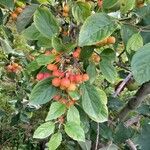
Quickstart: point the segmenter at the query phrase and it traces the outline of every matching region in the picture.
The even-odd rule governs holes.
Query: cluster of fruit
[[[72,99],[68,97],[66,98],[58,94],[59,95],[55,95],[53,98],[53,100],[54,100],[66,105],[68,108],[75,104],[76,102],[77,104],[77,101]]]
[[[68,4],[65,3],[63,7],[63,11],[62,14],[64,17],[68,17],[69,13],[68,15],[70,9]]]
[[[21,71],[22,67],[17,63],[13,63],[9,64],[6,68],[8,72],[17,73]]]
[[[49,64],[47,67],[47,69],[51,70],[52,72],[53,70],[53,76],[55,76],[52,81],[52,85],[56,87],[59,87],[61,90],[74,91],[76,90],[78,84],[80,84],[88,80],[89,80],[89,78],[88,74],[84,73],[84,74],[78,72],[74,73],[71,71],[67,71],[63,72],[58,69],[57,70],[57,66],[52,64]]]
[[[46,72],[41,73],[41,72],[37,74],[36,79],[39,81],[47,78],[51,76],[51,74]]]
[[[96,43],[97,46],[103,46],[109,44],[114,44],[116,42],[116,38],[113,36],[111,36],[101,41]]]
[[[23,7],[17,7],[11,14],[11,18],[14,20],[16,20],[18,15],[22,12],[25,7],[26,6],[21,6]]]

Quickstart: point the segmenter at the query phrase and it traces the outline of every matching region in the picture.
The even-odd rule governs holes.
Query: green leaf
[[[89,80],[91,84],[95,81],[97,74],[96,67],[94,63],[90,63],[89,66],[88,66],[86,71],[89,76],[90,80]]]
[[[16,24],[18,32],[22,32],[28,24],[32,21],[33,15],[38,6],[37,4],[32,4],[27,6],[26,6],[22,13],[17,17],[17,21]]]
[[[71,107],[70,107],[67,113],[67,121],[70,122],[75,122],[75,123],[80,125],[80,117],[78,109],[74,106],[73,106]]]
[[[113,67],[113,63],[115,59],[115,54],[113,50],[109,49],[105,49],[101,54],[102,61],[100,61],[100,69],[102,73],[103,74],[105,79],[109,81],[110,83],[114,83],[116,80],[117,76],[117,72],[114,66]]]
[[[36,70],[39,69],[40,65],[37,65],[39,64],[35,61],[33,61],[27,65],[26,68],[28,72],[31,72]]]
[[[83,23],[87,17],[91,15],[90,5],[88,3],[80,1],[78,1],[75,3],[74,4],[72,8],[72,14],[76,21],[79,22]]]
[[[65,113],[66,109],[66,106],[65,105],[60,103],[61,102],[53,102],[50,107],[50,109],[46,118],[45,121],[47,121],[51,120],[56,119],[61,116],[61,115]]]
[[[67,122],[65,125],[65,131],[67,134],[69,136],[73,139],[79,141],[83,141],[84,143],[85,139],[85,135],[83,130],[80,125],[75,123],[76,122]]]
[[[134,13],[136,13],[142,20],[142,25],[146,25],[145,26],[150,24],[150,3],[149,5],[139,8],[135,9]]]
[[[79,35],[79,46],[84,46],[93,45],[102,40],[106,38],[112,34],[117,28],[117,24],[114,19],[113,19],[106,14],[104,13],[96,13],[87,18],[82,27],[81,28]]]
[[[59,27],[54,17],[50,11],[48,9],[44,8],[38,8],[35,13],[34,16],[34,22],[36,27],[41,33],[42,34],[47,37],[50,38],[54,36],[59,33]]]
[[[124,14],[131,10],[135,7],[136,0],[121,0],[121,8],[120,9],[122,14]]]
[[[56,51],[61,52],[61,51],[65,51],[66,49],[65,45],[63,44],[61,39],[57,37],[53,37],[52,40],[52,45],[55,50],[56,48]]]
[[[118,1],[119,0],[110,0],[112,1],[108,0],[103,0],[103,8],[106,9],[112,8]]]
[[[82,60],[86,60],[90,58],[94,50],[94,46],[86,46],[81,49],[80,58]]]
[[[55,133],[55,134],[51,136],[50,141],[48,143],[48,147],[49,149],[47,150],[56,150],[59,146],[61,143],[62,139],[62,135],[59,131],[58,133]]]
[[[116,127],[115,132],[114,134],[113,132],[114,138],[114,142],[116,143],[120,143],[118,144],[124,143],[127,139],[132,138],[132,137],[134,134],[134,130],[130,127],[127,128],[123,123],[121,123]]]
[[[29,40],[37,40],[39,36],[40,37],[41,36],[40,32],[37,30],[34,24],[33,22],[33,24],[23,31],[22,33],[25,38]]]
[[[52,48],[52,40],[47,38],[48,37],[40,36],[39,35],[37,44],[39,47]]]
[[[53,122],[47,122],[45,123],[44,123],[37,128],[34,133],[33,138],[43,139],[48,137],[49,136],[54,132],[55,126]]]
[[[6,54],[13,53],[14,53],[14,51],[11,47],[8,40],[6,39],[4,39],[0,38],[0,43],[3,50]]]
[[[102,73],[103,74],[105,79],[109,81],[111,83],[115,83],[115,82],[117,78],[117,72],[115,68],[112,64],[113,63],[111,63],[106,60],[102,60],[100,63],[100,69]]]
[[[108,110],[106,105],[107,103],[107,99],[106,95],[102,90],[98,89],[94,86],[93,85],[89,85],[87,82],[86,84],[82,85],[81,89],[82,93],[82,106],[84,110],[88,115],[91,119],[97,122],[103,122],[107,121],[108,117]]]
[[[68,92],[69,96],[73,99],[78,100],[80,99],[80,94],[77,90],[75,91],[70,91]]]
[[[42,54],[44,55],[40,55],[36,60],[39,66],[40,65],[46,65],[53,62],[55,60],[55,56],[53,55],[47,55],[49,56]]]
[[[136,50],[143,46],[143,40],[140,34],[136,33],[137,34],[133,34],[132,36],[128,41],[126,49],[128,53],[131,53],[133,51],[138,51]]]
[[[142,129],[138,137],[137,138],[136,144],[138,144],[140,149],[143,150],[149,150],[150,146],[150,141],[149,143],[150,135],[150,121],[148,118],[147,120],[145,119],[143,124]]]
[[[129,37],[130,39],[132,35],[136,33],[138,33],[138,31],[136,27],[129,25],[122,25],[121,28],[121,36],[123,40],[123,41],[125,44],[126,45],[129,39]]]
[[[51,79],[48,78],[48,79],[43,80],[37,83],[34,87],[31,93],[29,98],[31,103],[33,104],[37,104],[41,105],[39,104],[44,104],[51,100],[54,96],[55,95],[57,94],[57,89],[51,85]]]
[[[13,10],[14,6],[14,0],[1,0],[0,3],[0,5],[4,5],[3,6],[8,8],[9,9]]]
[[[148,81],[150,81],[150,63],[149,65],[150,59],[150,43],[147,44],[142,47],[143,48],[138,49],[138,50],[133,57],[131,63],[131,69],[134,77],[136,81],[140,84],[142,84]]]

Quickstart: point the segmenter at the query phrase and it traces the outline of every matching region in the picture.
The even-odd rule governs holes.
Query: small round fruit
[[[54,78],[52,81],[52,85],[56,87],[59,87],[61,82],[61,79],[59,78]]]
[[[76,85],[72,83],[71,83],[69,87],[66,89],[69,91],[75,91],[76,89]]]
[[[63,13],[62,15],[65,17],[68,17],[69,14],[64,12]]]
[[[45,53],[46,56],[49,56],[52,52],[48,50],[46,50]]]
[[[56,95],[52,98],[57,101],[62,97],[60,95]]]
[[[71,75],[70,74],[69,79],[71,82],[75,82],[75,75]]]
[[[69,11],[69,5],[65,4],[63,8],[63,12],[68,13]]]
[[[18,15],[19,14],[24,10],[20,7],[17,7],[15,11]]]
[[[82,75],[78,74],[76,75],[75,76],[75,82],[78,83],[82,83]]]
[[[44,78],[47,78],[51,76],[52,75],[48,73],[44,73]]]
[[[62,79],[61,80],[61,86],[67,88],[70,86],[70,80],[68,78],[64,78]]]
[[[42,73],[38,73],[36,77],[36,79],[40,81],[41,80],[44,78],[44,74]]]
[[[47,67],[47,69],[52,71],[57,70],[57,66],[54,64],[48,64]]]
[[[89,75],[87,74],[83,74],[82,79],[84,81],[88,81],[89,79]]]
[[[109,38],[108,36],[107,43],[110,44],[114,44],[116,42],[116,38],[112,36],[110,36]]]
[[[61,76],[61,72],[58,70],[54,70],[52,74],[53,76],[57,76],[57,77]]]
[[[75,58],[79,58],[80,54],[78,51],[74,51],[73,54],[74,59]]]
[[[76,100],[71,100],[67,102],[67,107],[69,107],[73,106],[76,102]]]
[[[14,11],[11,15],[12,19],[15,20],[17,19],[17,15]]]
[[[11,65],[15,68],[18,68],[20,66],[16,63],[14,63]]]
[[[67,103],[67,99],[63,98],[62,97],[59,101],[63,104],[66,104]]]

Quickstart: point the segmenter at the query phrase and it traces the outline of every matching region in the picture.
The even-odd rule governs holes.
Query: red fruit
[[[67,107],[70,107],[76,103],[76,100],[70,100],[69,102],[68,100]]]
[[[80,54],[78,51],[74,51],[73,54],[74,59],[75,58],[79,58]]]
[[[44,74],[42,73],[38,73],[36,77],[37,80],[43,80],[44,78]]]
[[[55,76],[59,77],[61,74],[62,73],[58,70],[54,70],[52,74],[54,76]]]
[[[82,79],[84,81],[90,80],[89,79],[89,75],[87,74],[83,74]]]
[[[44,73],[44,78],[47,78],[51,76],[49,73]]]
[[[72,83],[71,83],[69,87],[66,89],[69,91],[75,91],[76,89],[76,85]]]
[[[62,98],[59,100],[62,104],[66,104],[67,102],[68,101],[64,98]]]
[[[76,50],[76,52],[80,53],[81,52],[81,48],[79,46]]]
[[[116,42],[116,38],[112,36],[110,36],[109,38],[108,36],[107,43],[110,44],[114,44]]]
[[[55,95],[53,98],[53,99],[58,101],[61,97],[60,95]]]
[[[51,54],[51,51],[47,50],[46,52],[45,50],[45,55],[48,56]]]
[[[82,83],[82,75],[78,74],[76,75],[75,76],[75,82],[78,83]]]
[[[20,14],[23,10],[21,7],[17,7],[19,8],[16,8],[15,12],[16,14]]]
[[[56,87],[59,87],[61,82],[61,79],[59,78],[54,78],[52,81],[52,85]]]
[[[60,62],[61,58],[59,55],[57,56],[56,56],[55,60],[56,62]]]
[[[70,85],[70,80],[68,78],[65,78],[61,79],[61,87],[63,87],[68,88]]]
[[[70,74],[69,79],[71,82],[75,82],[75,75],[71,75]]]
[[[54,64],[48,64],[47,67],[47,69],[52,71],[57,70],[57,66]]]
[[[11,15],[12,19],[15,20],[17,19],[17,15],[14,11]]]

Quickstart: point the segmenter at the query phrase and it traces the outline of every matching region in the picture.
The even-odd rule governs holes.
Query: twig
[[[134,124],[135,123],[140,122],[138,121],[142,118],[140,117],[142,116],[138,115],[128,120],[124,123],[126,127],[128,127]]]
[[[117,117],[118,118],[122,121],[124,121],[129,112],[135,109],[141,104],[148,94],[150,94],[150,82],[146,82],[148,83],[144,83],[132,98],[130,99],[129,100],[127,104],[125,106],[119,113]]]
[[[99,130],[99,123],[97,123],[97,132],[96,141],[95,150],[97,150],[99,141],[99,133],[100,135]]]
[[[136,146],[135,145],[131,139],[127,139],[129,140],[126,140],[126,143],[129,145],[130,149],[131,150],[137,150]]]
[[[126,84],[130,79],[132,76],[132,74],[130,72],[128,75],[119,86],[115,92],[113,96],[113,97],[117,97],[118,94],[119,96],[119,94],[122,90]]]

